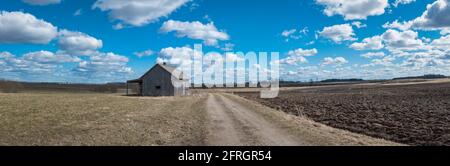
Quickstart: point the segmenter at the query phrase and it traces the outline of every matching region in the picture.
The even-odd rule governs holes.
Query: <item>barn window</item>
[[[161,89],[161,86],[155,86],[156,89]]]

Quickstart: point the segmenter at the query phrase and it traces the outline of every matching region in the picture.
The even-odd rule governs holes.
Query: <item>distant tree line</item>
[[[427,75],[419,76],[403,77],[394,78],[393,80],[397,80],[412,79],[437,79],[448,78],[447,76],[438,74],[429,74]]]
[[[360,82],[365,80],[361,79],[352,78],[350,79],[327,79],[319,82],[327,83],[332,82]]]
[[[61,83],[57,83],[35,82],[37,83],[31,82],[21,82],[4,80],[0,80],[0,92],[7,93],[16,93],[24,91],[50,91],[73,92],[85,92],[108,93],[117,93],[119,89],[126,89],[126,83],[118,83],[96,84],[81,84]]]

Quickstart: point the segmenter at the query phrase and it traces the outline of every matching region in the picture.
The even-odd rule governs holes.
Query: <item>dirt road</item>
[[[288,115],[284,113],[275,111],[251,101],[242,98],[234,95],[221,93],[209,93],[206,103],[206,110],[208,115],[207,130],[206,145],[230,145],[234,146],[241,145],[270,145],[274,146],[295,145],[387,145],[399,145],[395,143],[352,133],[342,130],[336,129],[320,124],[301,118]]]
[[[208,139],[207,143],[211,145],[308,145],[307,143],[292,136],[286,133],[280,128],[267,121],[260,115],[221,95],[210,94],[207,101],[208,112],[211,116],[212,125],[210,125],[210,136]]]

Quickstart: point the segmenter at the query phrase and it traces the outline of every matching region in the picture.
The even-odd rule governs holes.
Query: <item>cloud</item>
[[[3,60],[5,64],[3,65],[3,69],[0,69],[4,72],[9,72],[25,74],[29,73],[30,74],[38,74],[47,73],[45,74],[58,73],[54,70],[56,69],[65,63],[78,62],[81,60],[76,57],[72,56],[56,54],[48,51],[37,51],[33,52],[27,53],[19,57],[17,57],[11,53],[7,52],[0,53],[0,55],[3,54]]]
[[[68,55],[62,54],[55,54],[51,52],[47,51],[39,51],[35,52],[31,52],[23,55],[23,59],[30,61],[42,63],[57,63],[76,62],[80,62],[81,60],[80,58]]]
[[[450,0],[437,0],[431,4],[428,4],[425,12],[419,17],[409,21],[400,22],[397,20],[391,23],[387,23],[382,27],[389,28],[394,28],[402,30],[416,29],[417,30],[437,30],[448,31],[450,28],[450,17],[447,16],[450,15]]]
[[[131,68],[127,66],[127,64],[129,60],[127,57],[109,52],[110,53],[97,53],[97,54],[90,57],[90,61],[81,61],[73,71],[77,74],[88,78],[93,77],[99,76],[102,77],[113,77],[117,74],[121,75],[125,74],[129,74],[133,72]]]
[[[405,67],[419,68],[432,67],[436,67],[441,66],[445,64],[443,60],[441,59],[432,58],[428,57],[412,57],[407,59],[401,64],[401,65]]]
[[[404,31],[400,31],[389,29],[382,36],[382,38],[388,50],[414,50],[423,49],[424,45],[424,44],[421,39],[418,39],[418,33],[410,30]]]
[[[323,59],[322,64],[323,65],[333,65],[340,66],[347,63],[349,62],[344,58],[342,57],[331,58],[333,57],[327,57]]]
[[[387,56],[381,59],[373,59],[371,62],[371,63],[373,66],[377,65],[386,66],[390,66],[394,64],[392,63],[395,59],[395,58],[391,56]]]
[[[38,19],[34,16],[30,14],[21,12],[12,12],[0,11],[0,43],[22,43],[43,44],[47,44],[57,36],[57,28],[51,24],[43,20]]]
[[[308,61],[305,57],[301,56],[296,57],[294,56],[290,56],[284,59],[279,60],[280,65],[281,64],[296,65],[300,63],[308,63]]]
[[[98,8],[102,11],[107,11],[110,18],[114,20],[118,20],[122,23],[134,26],[142,26],[156,21],[162,17],[166,17],[181,6],[190,0],[97,0],[92,7],[94,9]]]
[[[217,52],[210,52],[207,54],[203,54],[203,52],[193,49],[187,46],[183,47],[169,47],[161,49],[159,53],[159,57],[157,59],[157,63],[161,63],[165,62],[169,65],[176,67],[182,71],[185,71],[186,76],[190,77],[192,66],[190,65],[199,65],[205,71],[216,63],[227,63],[242,62],[245,60],[243,56],[233,53],[229,53],[221,54]],[[238,70],[238,68],[230,69],[231,70]]]
[[[425,29],[425,30],[429,29],[429,30],[445,28],[450,27],[450,17],[448,17],[450,14],[450,1],[448,0],[438,0],[433,3],[428,5],[427,6],[427,10],[419,17],[412,21],[412,27],[418,29]]]
[[[367,38],[366,38],[360,43],[354,43],[350,45],[350,48],[357,50],[379,50],[385,48],[392,52],[397,51],[414,51],[418,50],[429,49],[429,46],[423,41],[429,41],[429,39],[424,38],[423,40],[418,37],[418,33],[412,30],[400,31],[393,29],[387,29],[383,34]]]
[[[103,44],[102,40],[97,39],[84,33],[65,30],[61,30],[59,33],[58,44],[59,47],[62,52],[67,54],[78,55],[91,55],[99,49],[102,48]]]
[[[9,52],[7,52],[3,51],[5,52],[0,52],[0,59],[11,58],[15,56]]]
[[[319,35],[323,37],[331,40],[336,43],[340,43],[344,41],[353,41],[358,39],[354,37],[355,35],[354,31],[351,25],[349,24],[341,24],[339,25],[334,25],[329,27],[325,27],[322,31],[319,32]]]
[[[307,35],[307,34],[309,31],[308,27],[304,27],[303,29],[294,29],[284,30],[281,34],[282,37],[284,37],[286,42],[287,42],[291,39],[297,40],[298,39],[302,38],[303,35]]]
[[[79,16],[83,14],[83,10],[81,9],[76,10],[73,14],[73,16]]]
[[[284,37],[288,37],[295,33],[297,30],[295,29],[291,29],[289,30],[285,30],[280,34]]]
[[[22,78],[42,81],[57,80],[62,81],[86,79],[85,81],[88,82],[115,80],[121,76],[127,75],[133,72],[127,65],[128,60],[125,56],[117,55],[113,53],[103,53],[98,51],[103,45],[102,41],[81,32],[71,31],[64,29],[58,32],[57,28],[51,24],[36,18],[33,15],[21,12],[8,12],[2,11],[0,14],[0,43],[20,43],[47,44],[52,40],[57,39],[58,51],[54,52],[46,51],[38,51],[26,53],[19,57],[7,52],[0,52],[1,65],[0,70],[5,77]],[[79,63],[75,69],[69,70],[66,65],[69,63]],[[88,60],[83,60],[78,57],[85,55],[90,56]]]
[[[225,42],[224,47],[221,48],[221,50],[226,51],[232,51],[234,48],[235,44],[230,43],[226,43]]]
[[[402,23],[397,20],[393,21],[392,23],[388,22],[383,25],[383,28],[390,29],[396,29],[406,31],[404,30],[409,30],[411,26],[411,22],[402,22]]]
[[[450,28],[443,28],[440,32],[441,35],[445,35],[450,34]]]
[[[325,6],[324,13],[325,15],[330,16],[339,15],[343,16],[345,20],[360,20],[365,19],[369,16],[374,16],[381,15],[385,13],[385,8],[389,7],[388,0],[316,0],[316,3],[319,5]]]
[[[42,6],[54,4],[57,4],[61,3],[61,0],[21,0],[25,3],[32,5],[37,5]]]
[[[78,81],[83,80],[89,82],[99,82],[118,81],[122,82],[127,79],[130,75],[134,73],[131,67],[128,66],[129,59],[125,56],[116,54],[111,52],[105,53],[101,52],[97,52],[89,57],[89,60],[84,60],[79,62],[77,66],[71,70],[69,74],[71,78],[76,78]]]
[[[403,5],[412,3],[416,1],[417,0],[395,0],[395,2],[393,4],[394,7],[398,7],[399,5]]]
[[[294,50],[288,52],[287,56],[288,57],[280,60],[279,61],[280,64],[296,65],[300,63],[308,63],[308,61],[305,57],[309,56],[313,56],[317,54],[318,52],[318,50],[314,48],[305,50],[301,48]]]
[[[443,36],[438,39],[436,39],[431,42],[431,46],[436,49],[446,50],[450,50],[450,35],[445,35],[447,36]]]
[[[53,72],[58,65],[50,63],[42,63],[31,61],[26,60],[18,58],[9,58],[4,60],[5,64],[6,62],[6,67],[3,68],[3,72],[7,72],[26,73],[31,73],[35,74],[42,73],[49,73]]]
[[[362,54],[361,57],[367,58],[380,57],[384,57],[385,55],[385,53],[383,52],[367,52],[369,53]]]
[[[172,65],[183,66],[190,66],[193,62],[194,55],[197,58],[201,58],[203,55],[203,53],[195,50],[188,47],[167,47],[169,48],[164,48],[159,52],[159,56],[157,60],[158,63],[165,62],[166,62]]]
[[[0,52],[0,72],[3,78],[12,78],[16,79],[20,78],[29,81],[31,80],[36,81],[59,81],[63,82],[72,81],[79,82],[102,83],[110,81],[122,81],[128,77],[133,72],[131,68],[127,66],[128,58],[123,56],[112,53],[105,53],[97,52],[91,56],[90,56],[88,60],[83,60],[76,56],[72,56],[67,54],[61,54],[58,52],[55,53],[47,51],[38,51],[34,52],[30,52],[18,57],[8,52]],[[73,64],[77,65],[74,68],[66,66],[72,66]]]
[[[107,63],[114,64],[127,63],[129,61],[127,57],[120,55],[115,54],[110,52],[111,53],[100,53],[96,55],[91,57],[90,59],[94,62],[99,63]]]
[[[373,36],[375,37],[366,38],[360,43],[354,43],[350,45],[350,48],[357,50],[378,50],[384,48],[384,46],[382,42],[382,37],[380,36]]]
[[[356,27],[357,28],[363,28],[367,27],[367,25],[362,23],[359,21],[356,21],[352,22],[352,25]]]
[[[202,23],[198,21],[190,22],[185,22],[170,20],[165,22],[164,22],[161,28],[161,32],[168,33],[174,31],[176,32],[177,37],[187,37],[193,39],[203,40],[204,44],[209,45],[217,45],[219,40],[224,41],[229,40],[229,35],[226,33],[217,29],[213,23],[203,24]]]
[[[140,52],[135,52],[134,55],[138,56],[140,58],[146,56],[150,56],[154,54],[154,51],[150,49]]]
[[[301,48],[294,50],[288,52],[288,56],[312,56],[317,54],[318,52],[318,50],[314,48],[312,49],[307,49],[305,50]]]

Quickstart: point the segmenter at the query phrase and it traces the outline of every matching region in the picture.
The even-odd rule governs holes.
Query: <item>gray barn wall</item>
[[[172,75],[168,72],[159,66],[154,67],[149,73],[143,77],[142,94],[144,96],[172,96],[176,95],[175,93],[174,86],[173,86],[171,81]],[[161,89],[156,89],[156,85],[161,87]]]

